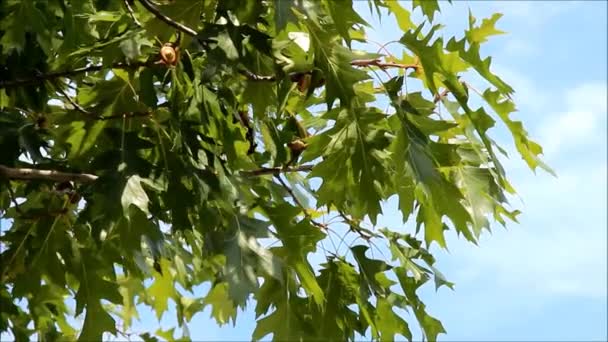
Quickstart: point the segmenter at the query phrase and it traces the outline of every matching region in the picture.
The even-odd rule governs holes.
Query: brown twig
[[[237,70],[251,81],[269,81],[271,82],[276,80],[276,76],[272,75],[259,75],[255,74],[250,71],[242,69]]]
[[[143,7],[153,14],[155,17],[178,30],[183,32],[195,38],[198,34],[195,30],[185,25],[180,23],[165,15],[148,0],[139,0]]]
[[[124,3],[126,8],[129,13],[129,14],[134,22],[138,27],[142,27],[142,25],[137,19],[134,12],[132,7],[131,6],[131,2],[134,0],[124,0]]]
[[[244,110],[242,111],[238,111],[238,118],[240,122],[246,129],[246,139],[249,143],[249,147],[247,153],[249,155],[254,153],[257,146],[255,142],[255,131],[248,113],[248,111]]]
[[[99,178],[96,175],[83,173],[71,173],[53,170],[45,170],[26,168],[14,168],[2,165],[0,165],[0,175],[13,180],[35,180],[33,179],[48,180],[58,182],[66,182],[71,181],[83,183],[92,182]],[[263,168],[255,170],[243,171],[240,172],[241,174],[252,177],[264,175],[279,175],[280,173],[291,172],[306,172],[312,170],[313,165],[302,165],[302,166],[286,168],[281,167],[269,168]],[[102,117],[105,119],[118,118],[123,116],[113,116],[111,117]]]
[[[347,216],[346,215],[346,214],[339,210],[338,212],[339,214],[349,226],[351,231],[352,231],[358,234],[363,239],[367,241],[370,241],[373,236],[374,238],[374,235],[368,233],[363,230],[357,222]]]
[[[254,170],[241,171],[239,172],[243,175],[252,177],[264,175],[277,175],[282,173],[297,172],[307,172],[311,171],[314,165],[299,165],[301,166],[289,167],[276,167],[266,168],[266,167]]]
[[[9,194],[11,200],[15,206],[15,209],[21,216],[23,213],[18,202],[15,194],[11,186],[9,181],[7,181],[7,187]]]
[[[92,114],[81,106],[70,97],[57,83],[55,79],[52,79],[51,81],[55,87],[67,100],[74,108],[75,109],[80,112],[87,115],[92,115]]]
[[[367,67],[372,66],[380,67],[382,69],[390,68],[394,68],[409,69],[407,68],[416,69],[420,66],[416,64],[406,64],[390,62],[383,62],[379,59],[363,59],[359,60],[354,60],[349,63],[353,66]]]
[[[31,180],[35,179],[44,180],[48,180],[58,182],[67,182],[69,181],[85,183],[92,182],[98,179],[98,176],[92,174],[80,173],[71,173],[52,170],[44,170],[25,168],[14,168],[0,165],[0,175],[13,180]]]
[[[446,96],[449,94],[449,90],[447,89],[446,89],[439,94],[435,95],[433,102],[436,104]]]
[[[107,116],[98,116],[94,118],[97,120],[105,120],[120,119],[125,118],[142,117],[146,117],[151,116],[151,112],[130,112],[132,113],[127,113],[111,115]]]
[[[150,66],[154,64],[148,62],[141,62],[128,63],[118,62],[120,63],[115,63],[109,66],[101,65],[94,65],[68,70],[58,71],[42,74],[37,74],[25,79],[4,80],[0,81],[0,89],[4,88],[28,85],[42,82],[48,80],[53,80],[58,78],[72,76],[84,73],[99,71],[106,69],[136,69],[140,67]]]
[[[287,191],[292,198],[295,204],[301,208],[306,218],[314,225],[322,229],[327,229],[327,225],[321,223],[313,219],[307,211],[307,210],[299,200],[296,196],[292,189],[284,182],[279,174],[278,173],[275,177],[286,191]]]
[[[390,62],[383,62],[379,59],[361,59],[357,60],[354,60],[349,63],[353,66],[360,67],[369,67],[374,66],[379,67],[383,70],[390,68],[413,69],[419,68],[419,65],[415,64],[405,64]],[[255,74],[250,71],[246,70],[240,70],[238,71],[252,81],[276,81],[276,76],[272,75],[259,75]],[[297,73],[291,75],[291,79],[294,80],[300,79],[297,77],[307,72]]]

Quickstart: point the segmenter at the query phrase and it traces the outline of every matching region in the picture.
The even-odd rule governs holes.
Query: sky
[[[432,285],[425,286],[420,294],[430,313],[442,321],[448,335],[439,335],[439,341],[512,341],[516,340],[557,341],[599,341],[608,339],[607,288],[607,47],[607,1],[554,2],[532,1],[468,1],[454,0],[452,5],[444,2],[435,22],[445,24],[444,37],[460,36],[467,26],[469,8],[479,21],[497,12],[505,14],[497,26],[508,34],[492,37],[482,48],[482,54],[493,56],[492,69],[516,90],[515,99],[519,110],[515,117],[524,122],[531,137],[545,147],[545,161],[557,172],[557,178],[541,171],[533,174],[518,156],[504,128],[497,129],[492,135],[510,152],[511,159],[505,162],[506,171],[519,194],[512,204],[523,211],[519,225],[511,224],[506,229],[495,223],[491,234],[486,233],[477,247],[449,233],[447,237],[449,251],[433,248],[439,268],[448,279],[456,284],[454,291],[443,288],[436,292]],[[250,340],[256,321],[252,310],[239,313],[237,324],[220,327],[210,317],[210,307],[193,317],[189,327],[192,340]],[[368,30],[369,38],[382,43],[400,38],[400,31],[391,17],[383,16],[381,24],[369,14],[366,0],[355,5],[362,15],[377,30]],[[394,226],[401,224],[395,201],[389,200],[378,225]],[[159,324],[151,312],[140,312],[140,321],[133,330],[156,330]],[[166,314],[161,325],[167,327],[176,321]],[[390,51],[397,55],[402,54],[398,44],[390,44]],[[415,22],[420,22],[420,13],[414,13]],[[410,328],[417,324],[410,319]]]

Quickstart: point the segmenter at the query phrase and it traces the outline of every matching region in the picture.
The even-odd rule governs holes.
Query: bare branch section
[[[302,165],[295,167],[282,167],[262,168],[254,170],[244,171],[239,172],[243,175],[253,177],[257,176],[268,175],[277,175],[282,173],[297,172],[310,172],[315,165]]]
[[[367,67],[375,66],[384,69],[390,68],[411,69],[416,69],[420,66],[416,64],[405,64],[389,62],[383,62],[379,59],[362,59],[360,60],[354,60],[350,63],[352,66]]]
[[[13,168],[2,165],[0,165],[0,175],[13,180],[32,180],[36,179],[41,180],[48,180],[56,182],[65,182],[70,181],[84,183],[92,182],[98,179],[98,176],[92,174],[74,173],[63,172],[52,170],[44,170],[24,168]]]
[[[361,59],[357,60],[354,60],[350,62],[351,65],[357,67],[378,67],[384,70],[389,68],[412,69],[418,69],[420,66],[417,64],[405,64],[389,62],[384,62],[379,59]],[[276,81],[276,76],[272,75],[258,75],[251,72],[247,70],[240,70],[238,71],[252,81]],[[295,73],[291,75],[293,80],[299,78],[295,76],[297,76],[305,73]]]
[[[126,8],[129,13],[129,14],[134,22],[138,27],[142,27],[142,24],[138,21],[132,8],[131,3],[134,0],[123,0]]]
[[[154,15],[155,17],[169,25],[193,37],[196,37],[198,33],[193,29],[185,25],[180,23],[165,15],[148,0],[139,0],[143,7]]]
[[[93,65],[85,67],[68,70],[45,73],[41,73],[25,79],[4,80],[0,81],[0,89],[5,88],[35,84],[48,80],[52,80],[63,77],[67,77],[85,73],[99,71],[110,68],[115,69],[136,69],[140,67],[150,66],[154,64],[147,62],[143,62],[125,63],[119,62],[121,63],[115,63],[110,66],[98,65]]]
[[[327,229],[327,225],[326,225],[315,220],[311,217],[307,210],[301,202],[300,202],[295,194],[291,188],[284,182],[279,174],[278,174],[274,176],[279,182],[283,188],[287,191],[292,198],[294,202],[297,206],[301,208],[305,216],[312,224],[321,229]]]
[[[84,183],[92,182],[98,179],[98,176],[92,174],[80,173],[71,173],[52,170],[45,170],[25,168],[14,168],[2,165],[0,165],[0,176],[13,180],[47,180],[57,182],[63,182],[70,181]],[[265,175],[278,175],[287,172],[306,172],[312,170],[313,165],[301,165],[303,166],[286,168],[282,167],[270,168],[264,168],[247,171],[241,171],[240,173],[244,175],[253,177]]]

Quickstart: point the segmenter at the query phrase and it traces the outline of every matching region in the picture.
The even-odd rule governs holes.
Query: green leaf
[[[92,302],[87,305],[85,318],[81,333],[78,338],[79,341],[95,341],[102,340],[103,335],[106,331],[116,335],[115,321],[103,308],[99,302]]]
[[[358,245],[350,248],[362,274],[362,279],[364,280],[364,284],[370,288],[367,291],[371,290],[375,295],[381,294],[385,294],[387,290],[383,272],[384,272],[392,268],[382,260],[370,259],[364,255],[368,248],[367,246]]]
[[[148,208],[149,199],[145,191],[141,185],[142,180],[139,176],[135,175],[130,177],[127,181],[121,196],[121,204],[125,213],[125,217],[129,218],[129,209],[131,205],[134,205],[140,209],[144,213],[149,213]]]
[[[498,35],[506,33],[495,28],[496,23],[503,15],[500,13],[496,13],[492,15],[490,19],[483,19],[482,23],[479,27],[474,27],[475,19],[469,10],[469,24],[470,28],[465,34],[467,39],[471,44],[487,42],[487,37],[494,35]]]
[[[210,305],[212,308],[211,315],[219,325],[227,324],[231,318],[236,323],[237,310],[236,312],[236,306],[230,298],[228,291],[228,285],[225,283],[221,283],[214,286],[203,300],[203,307]]]
[[[325,4],[337,30],[340,35],[345,41],[348,46],[350,46],[351,39],[350,30],[354,25],[359,24],[368,25],[356,12],[353,8],[353,4],[352,0],[326,0]]]
[[[436,341],[439,334],[446,332],[441,322],[428,314],[424,305],[416,294],[416,291],[421,284],[414,281],[412,278],[408,277],[406,271],[401,268],[395,268],[395,273],[408,301],[410,302],[415,315],[420,325],[427,340],[432,341]]]
[[[183,0],[176,0],[165,3],[156,6],[160,12],[174,21],[180,23],[197,30],[200,22],[201,14],[204,14],[209,21],[213,19],[211,13],[215,12],[217,1],[215,0],[195,1]],[[151,19],[145,23],[145,30],[152,36],[157,36],[163,42],[167,42],[174,32],[174,28],[170,26],[165,22],[159,19],[155,16],[151,16]],[[191,38],[189,37],[184,37],[184,46],[187,46]]]
[[[542,147],[528,138],[528,134],[524,128],[522,121],[514,121],[508,116],[512,113],[516,111],[514,103],[510,99],[504,98],[499,92],[488,89],[483,93],[483,97],[506,125],[512,134],[515,145],[520,154],[530,168],[535,170],[537,166],[542,168],[553,175],[556,176],[555,172],[540,159],[539,156],[542,152]]]
[[[154,272],[154,281],[151,286],[147,289],[147,293],[151,298],[151,304],[155,311],[158,320],[160,320],[163,315],[167,310],[168,306],[168,300],[176,295],[176,291],[174,285],[174,281],[171,272],[170,265],[171,267],[170,261],[164,258],[161,258],[159,263],[162,273],[158,272],[159,271]]]
[[[299,318],[290,310],[290,306],[286,305],[281,305],[271,314],[257,321],[257,325],[253,332],[252,337],[252,341],[258,341],[268,334],[273,334],[273,340],[278,341],[299,340],[303,340],[303,337],[308,336],[308,331],[303,327]]]
[[[133,112],[140,112],[145,111],[145,107],[137,100],[137,95],[135,85],[127,71],[115,69],[111,70],[115,76],[109,80],[97,81],[93,87],[80,87],[76,98],[77,102],[83,107],[100,116],[107,116],[118,115]]]
[[[364,71],[355,69],[350,63],[353,59],[355,59],[351,51],[337,43],[334,35],[314,25],[308,24],[311,43],[315,56],[315,65],[320,68],[325,77],[326,89],[326,103],[330,109],[337,97],[340,101],[341,106],[347,107],[351,105],[351,100],[355,97],[354,84],[370,77]]]
[[[379,298],[376,305],[376,326],[380,335],[380,340],[394,340],[395,335],[398,334],[402,335],[410,341],[413,339],[408,324],[392,310],[392,306],[385,298]]]
[[[410,16],[410,12],[405,9],[400,5],[398,1],[387,1],[386,4],[390,10],[395,16],[397,20],[397,23],[400,29],[404,32],[408,31],[416,26],[414,24],[411,20]]]
[[[294,22],[296,19],[293,14],[292,9],[295,1],[289,0],[274,0],[274,18],[277,31],[281,31],[286,27],[288,22]]]
[[[412,5],[414,9],[418,7],[420,8],[422,12],[430,21],[431,23],[434,19],[434,16],[435,12],[439,12],[440,11],[439,2],[436,0],[413,0]]]

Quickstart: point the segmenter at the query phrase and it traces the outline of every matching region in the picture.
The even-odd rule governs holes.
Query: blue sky
[[[484,236],[478,247],[449,234],[448,239],[449,252],[434,248],[439,267],[448,279],[456,283],[455,291],[443,289],[436,293],[432,285],[421,291],[430,313],[442,320],[448,334],[439,336],[441,341],[556,340],[608,340],[607,323],[607,150],[606,146],[607,116],[607,1],[553,2],[529,1],[455,1],[451,5],[444,3],[436,21],[446,25],[444,36],[461,35],[468,23],[468,9],[480,20],[496,12],[505,14],[497,26],[509,34],[491,38],[482,50],[483,54],[493,56],[493,69],[516,89],[515,99],[519,109],[516,117],[524,121],[532,137],[545,147],[547,162],[557,171],[558,179],[540,171],[535,176],[517,156],[505,129],[498,129],[493,133],[513,157],[504,164],[521,198],[513,200],[513,205],[521,209],[520,225],[511,224],[507,230],[496,224],[492,233]],[[240,312],[236,328],[230,325],[219,327],[209,318],[210,308],[195,316],[189,326],[193,340],[249,340],[256,324],[252,311]],[[366,1],[356,5],[376,30],[368,32],[370,38],[380,43],[400,38],[400,32],[392,18],[384,16],[381,25],[369,15]],[[394,201],[388,201],[380,224],[393,227],[401,225]],[[156,329],[159,325],[151,312],[140,312],[141,321],[132,330]],[[397,55],[402,54],[398,44],[391,44],[390,50]],[[162,326],[175,322],[167,313]]]
[[[478,247],[450,235],[448,240],[449,252],[436,249],[439,267],[448,278],[456,283],[455,291],[441,289],[437,293],[431,285],[421,292],[430,312],[441,320],[449,334],[440,336],[441,341],[556,340],[607,340],[607,195],[606,191],[607,45],[607,1],[564,2],[518,1],[454,1],[452,5],[443,2],[443,11],[435,21],[446,25],[444,36],[459,35],[466,27],[469,8],[479,20],[497,12],[505,14],[497,26],[508,34],[492,37],[481,53],[493,56],[493,69],[515,88],[519,111],[515,116],[524,121],[531,136],[545,147],[545,160],[557,171],[558,179],[540,171],[536,175],[528,169],[517,155],[504,129],[497,129],[494,135],[512,153],[505,166],[520,196],[511,203],[523,211],[519,225],[510,225],[507,230],[495,224],[492,234],[486,234]],[[237,326],[217,327],[209,317],[209,308],[193,319],[189,328],[194,340],[249,340],[255,325],[252,312],[239,313]],[[368,32],[370,38],[380,43],[400,38],[400,32],[392,18],[384,17],[381,25],[369,15],[366,1],[356,5],[377,30]],[[388,201],[381,224],[398,227],[400,217],[393,202]],[[397,44],[391,44],[391,53],[402,54]]]

